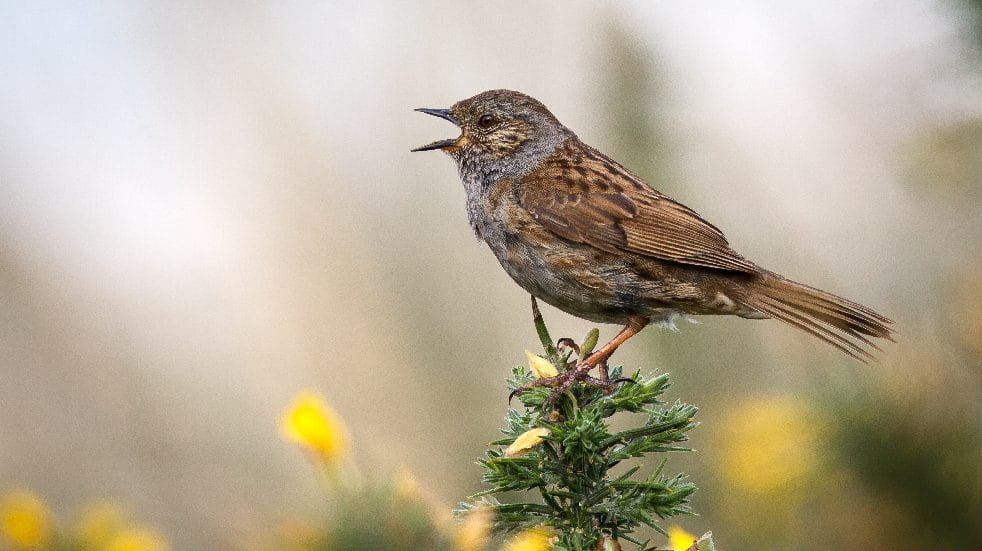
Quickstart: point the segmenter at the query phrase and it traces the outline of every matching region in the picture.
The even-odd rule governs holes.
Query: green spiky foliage
[[[471,502],[461,504],[460,513],[479,508],[491,508],[495,514],[494,531],[501,534],[545,525],[557,535],[554,551],[592,550],[603,536],[632,542],[642,550],[655,550],[631,534],[644,525],[665,533],[657,521],[674,515],[690,513],[688,498],[697,488],[682,475],[666,475],[664,453],[690,450],[679,445],[697,423],[693,420],[698,408],[676,401],[670,404],[659,399],[669,386],[668,374],[644,376],[637,371],[630,377],[634,382],[623,382],[608,394],[595,387],[578,383],[552,404],[547,404],[552,388],[538,386],[516,396],[522,407],[508,409],[503,439],[494,442],[479,463],[484,469],[483,480],[490,488],[473,496]],[[541,427],[549,430],[540,443],[520,456],[506,457],[505,448],[524,432]],[[536,316],[536,325],[545,349],[545,355],[560,371],[570,368],[573,349],[561,355],[552,344],[540,316]],[[533,383],[534,375],[522,367],[515,367],[507,383],[511,391]],[[524,502],[504,503],[508,492],[522,492],[537,499]],[[586,358],[596,341],[596,329],[584,341],[578,354]],[[615,416],[634,421],[631,428],[615,431],[610,423]],[[645,465],[658,465],[650,475],[639,476]],[[622,377],[621,367],[610,370],[611,381]]]

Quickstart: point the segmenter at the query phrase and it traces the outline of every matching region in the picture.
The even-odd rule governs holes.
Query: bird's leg
[[[603,359],[598,366],[600,375],[599,379],[604,382],[609,382],[609,376],[608,359]]]
[[[609,377],[606,369],[607,361],[620,345],[646,327],[650,320],[646,317],[639,316],[630,318],[628,324],[609,342],[582,361],[572,370],[558,376],[566,380],[559,381],[549,399],[550,403],[564,392],[577,380],[583,380],[606,391],[610,390],[612,385],[609,381]],[[601,378],[597,379],[589,376],[589,372],[594,366],[601,366]]]
[[[620,345],[646,327],[650,321],[647,317],[638,316],[630,318],[628,324],[612,339],[598,350],[594,352],[579,364],[576,369],[588,371],[598,365],[605,364],[607,359],[613,354]]]
[[[553,377],[541,378],[523,388],[515,390],[512,395],[525,391],[533,387],[544,386],[552,386],[554,390],[546,403],[548,404],[553,402],[577,381],[583,381],[608,391],[614,383],[610,382],[605,369],[601,368],[601,379],[590,377],[588,373],[594,367],[599,365],[605,367],[608,359],[620,345],[646,327],[650,320],[646,317],[639,316],[630,318],[628,324],[610,341],[583,360],[574,368]]]
[[[603,358],[598,365],[599,373],[599,379],[588,375],[584,376],[582,380],[585,383],[600,389],[606,394],[612,393],[617,384],[623,382],[634,382],[629,378],[619,378],[613,381],[610,380],[609,375],[608,360]]]

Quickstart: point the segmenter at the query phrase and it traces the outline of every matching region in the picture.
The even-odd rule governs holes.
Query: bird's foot
[[[581,370],[582,364],[563,372],[555,376],[539,378],[532,382],[517,389],[513,390],[509,396],[509,401],[517,395],[520,395],[535,388],[544,387],[551,387],[553,390],[549,397],[545,402],[545,405],[551,405],[577,381],[592,382],[602,383],[600,380],[588,375],[589,367]]]
[[[602,390],[606,394],[613,392],[616,386],[624,382],[634,382],[628,378],[619,378],[611,381],[608,376],[607,361],[606,357],[591,355],[571,369],[552,377],[543,377],[513,391],[509,396],[509,401],[516,396],[538,387],[551,387],[553,391],[544,403],[547,407],[552,404],[578,381]],[[598,366],[600,367],[600,379],[589,375],[590,370]]]

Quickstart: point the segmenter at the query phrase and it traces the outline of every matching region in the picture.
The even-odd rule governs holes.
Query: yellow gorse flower
[[[816,462],[818,442],[822,430],[819,423],[805,405],[789,397],[772,397],[745,403],[729,415],[723,428],[719,456],[723,479],[735,488],[746,493],[758,495],[769,495],[774,493],[791,494],[799,491],[813,476],[818,466]]]
[[[553,377],[558,375],[558,371],[554,365],[548,360],[532,353],[527,350],[525,352],[527,356],[530,368],[534,375],[539,378]]]
[[[513,443],[504,450],[504,457],[518,457],[524,455],[530,450],[541,443],[544,436],[548,435],[550,432],[548,428],[539,427],[528,430],[517,437]]]
[[[106,548],[106,551],[168,551],[168,546],[165,540],[155,531],[147,528],[138,527],[125,530],[115,536]]]
[[[118,504],[110,502],[98,502],[90,505],[85,509],[75,528],[75,533],[82,544],[88,549],[102,549],[108,546],[115,536],[124,530],[130,521],[130,516],[127,510]]]
[[[698,538],[677,525],[673,525],[668,528],[669,540],[669,545],[672,551],[686,551],[690,549],[692,545]]]
[[[500,551],[547,551],[552,549],[552,537],[550,533],[546,531],[537,529],[526,530],[520,533],[503,547]]]
[[[282,416],[281,431],[286,438],[317,453],[326,460],[334,462],[339,461],[345,454],[347,447],[347,439],[345,426],[341,420],[318,394],[312,391],[303,391],[298,394]]]
[[[18,490],[5,495],[0,501],[0,531],[11,547],[18,550],[41,549],[46,548],[51,536],[51,515],[43,501],[35,494],[26,490]]]
[[[401,466],[396,472],[392,480],[392,486],[396,496],[402,499],[409,500],[417,499],[421,496],[422,492],[420,484],[417,478],[410,471]]]

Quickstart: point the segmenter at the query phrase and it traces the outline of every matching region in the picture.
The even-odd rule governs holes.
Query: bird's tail
[[[766,273],[761,277],[751,293],[742,301],[748,306],[762,313],[814,335],[863,363],[877,361],[870,349],[882,351],[869,337],[881,338],[893,341],[891,325],[893,321],[862,305],[817,289],[786,279],[776,274]]]

